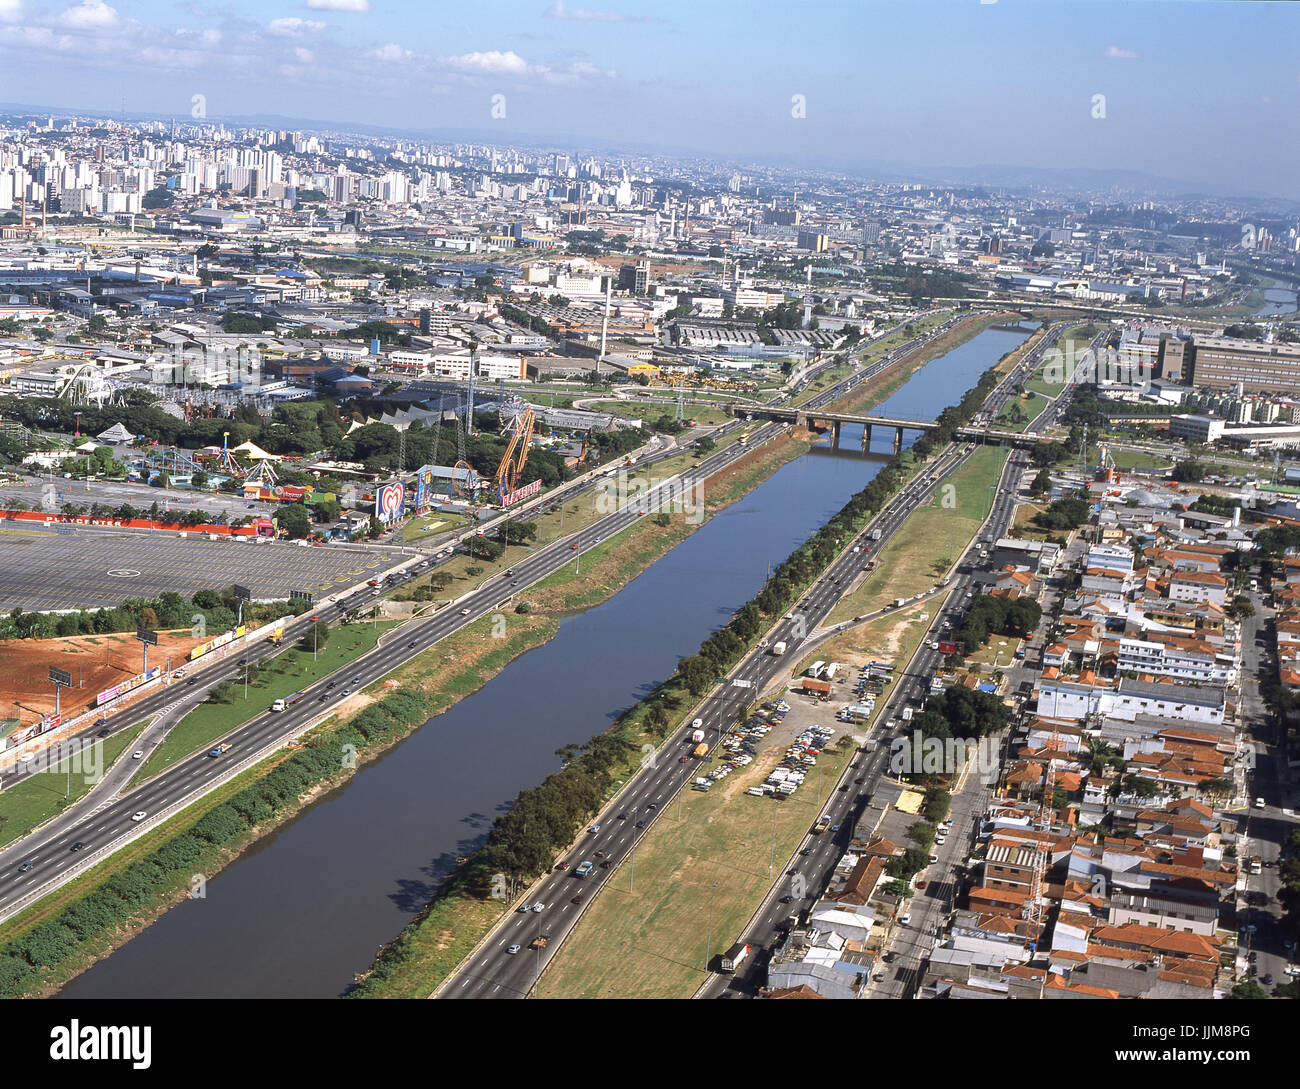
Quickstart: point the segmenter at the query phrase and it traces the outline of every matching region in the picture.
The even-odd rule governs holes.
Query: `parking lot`
[[[188,597],[202,588],[220,589],[235,583],[248,587],[254,598],[286,598],[291,589],[326,594],[374,574],[390,557],[383,552],[332,547],[307,547],[268,541],[263,543],[187,538],[165,533],[81,529],[70,533],[47,531],[0,532],[0,609],[49,610],[113,607],[130,597],[153,597],[169,589]]]

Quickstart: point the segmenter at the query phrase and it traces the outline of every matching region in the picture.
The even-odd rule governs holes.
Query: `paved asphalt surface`
[[[490,577],[480,588],[428,618],[412,621],[386,636],[377,647],[334,675],[338,680],[323,680],[307,688],[303,700],[283,713],[264,713],[222,738],[231,748],[216,759],[201,753],[186,758],[120,797],[105,785],[94,790],[68,812],[0,851],[0,921],[95,864],[177,810],[306,730],[350,691],[369,685],[460,628],[496,611],[509,596],[551,574],[603,539],[630,526],[641,516],[680,495],[680,488],[702,480],[742,458],[752,448],[780,433],[783,425],[769,424],[753,429],[750,445],[735,443],[705,458],[678,476],[681,483],[664,482],[628,503],[625,508],[559,541],[539,549],[515,565],[512,575]],[[243,661],[258,662],[295,643],[309,624],[311,615],[337,616],[372,599],[370,587],[360,587],[320,602],[314,611],[290,622],[280,646],[263,643],[244,648],[240,659],[231,656],[201,669],[181,684],[173,680],[112,719],[111,731],[121,730],[155,714],[166,718],[146,731],[145,751],[162,741],[166,727],[206,697],[208,689],[224,680],[238,681]],[[813,399],[814,407],[836,398],[964,319],[956,318],[911,341]],[[540,506],[512,513],[509,518],[522,517],[603,485],[603,474],[550,494]],[[638,462],[643,468],[681,452],[672,444]],[[416,561],[417,549],[393,566],[438,565],[445,556]],[[797,392],[833,362],[811,369],[793,392]],[[713,432],[721,435],[744,425],[736,420]],[[403,575],[389,574],[384,587],[390,590]],[[8,787],[24,776],[21,771],[4,779]],[[118,784],[131,773],[120,769],[112,778]],[[142,821],[131,820],[137,811],[148,814]]]
[[[188,598],[201,589],[218,589],[236,583],[247,586],[255,599],[286,597],[290,590],[304,590],[322,596],[366,578],[387,561],[387,548],[352,545],[299,546],[285,542],[240,538],[211,541],[193,534],[184,539],[167,532],[77,526],[65,533],[18,525],[16,532],[0,533],[0,612],[20,607],[28,611],[115,608],[127,597],[154,597],[170,589]]]
[[[678,762],[683,736],[666,739],[659,758],[631,779],[592,824],[601,830],[587,833],[567,866],[541,878],[528,893],[525,902],[544,904],[542,912],[517,911],[501,921],[475,951],[469,963],[438,990],[441,998],[515,998],[528,996],[543,971],[597,893],[675,795],[697,776],[696,762]],[[736,720],[738,712],[798,657],[802,633],[814,633],[862,570],[863,553],[853,553],[853,545],[882,547],[934,490],[968,459],[975,445],[951,446],[894,498],[845,548],[787,617],[768,634],[768,643],[784,640],[790,645],[785,657],[774,657],[761,647],[750,652],[729,674],[729,684],[716,690],[696,710],[712,750]],[[897,680],[877,721],[884,721],[891,707],[914,696],[919,705],[941,655],[931,644],[964,600],[976,565],[970,565],[953,579],[949,608],[936,616],[907,674]],[[1009,458],[993,504],[989,530],[981,538],[996,539],[1011,522],[1019,480],[1028,463],[1028,454],[1016,449]],[[842,836],[808,837],[812,853],[798,867],[812,903],[843,850]],[[770,894],[744,937],[768,945],[794,905],[786,906],[776,896],[792,878],[786,875]],[[1018,380],[1031,372],[1062,331],[1052,331],[989,395],[985,406],[995,419]],[[824,812],[848,829],[870,786],[857,791],[832,789]],[[576,878],[574,867],[583,860],[595,860],[595,851],[604,851],[612,866],[593,869],[587,878]],[[702,996],[734,986],[743,991],[747,977],[718,977],[704,986]],[[1054,420],[1065,400],[1060,398],[1046,406],[1037,421],[1041,427]],[[883,748],[868,762],[870,778],[877,778],[887,751]],[[715,947],[722,951],[731,944],[730,935],[719,935]],[[860,768],[849,767],[840,786],[862,773]],[[529,948],[540,934],[548,938],[545,950]],[[962,838],[954,834],[946,847],[954,853]],[[878,546],[870,537],[875,529],[882,533]],[[581,892],[583,904],[571,902]]]

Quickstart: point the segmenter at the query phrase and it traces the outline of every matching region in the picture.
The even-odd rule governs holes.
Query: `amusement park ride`
[[[535,425],[535,412],[530,408],[515,417],[511,424],[512,434],[508,445],[495,474],[493,482],[493,493],[500,501],[517,489],[521,483],[523,470],[526,464]]]

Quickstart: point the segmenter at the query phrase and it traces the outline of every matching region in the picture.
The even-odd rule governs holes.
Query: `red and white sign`
[[[540,491],[543,482],[539,479],[531,482],[502,497],[501,506],[506,507],[535,495]]]

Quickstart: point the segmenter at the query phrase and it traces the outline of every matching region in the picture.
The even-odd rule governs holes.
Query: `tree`
[[[1051,490],[1052,484],[1050,475],[1045,468],[1036,475],[1031,485],[1031,493],[1036,497],[1042,496],[1048,494]]]
[[[1254,979],[1247,979],[1235,985],[1230,993],[1230,998],[1235,1000],[1268,999],[1268,994]]]
[[[279,530],[286,534],[290,539],[299,539],[308,536],[311,532],[311,523],[305,507],[298,503],[283,504],[277,514],[276,519]]]
[[[1211,467],[1205,463],[1192,460],[1185,460],[1177,463],[1172,472],[1172,479],[1181,483],[1201,481],[1210,473]]]
[[[146,192],[141,201],[141,209],[148,210],[170,207],[175,201],[175,195],[163,185]]]

